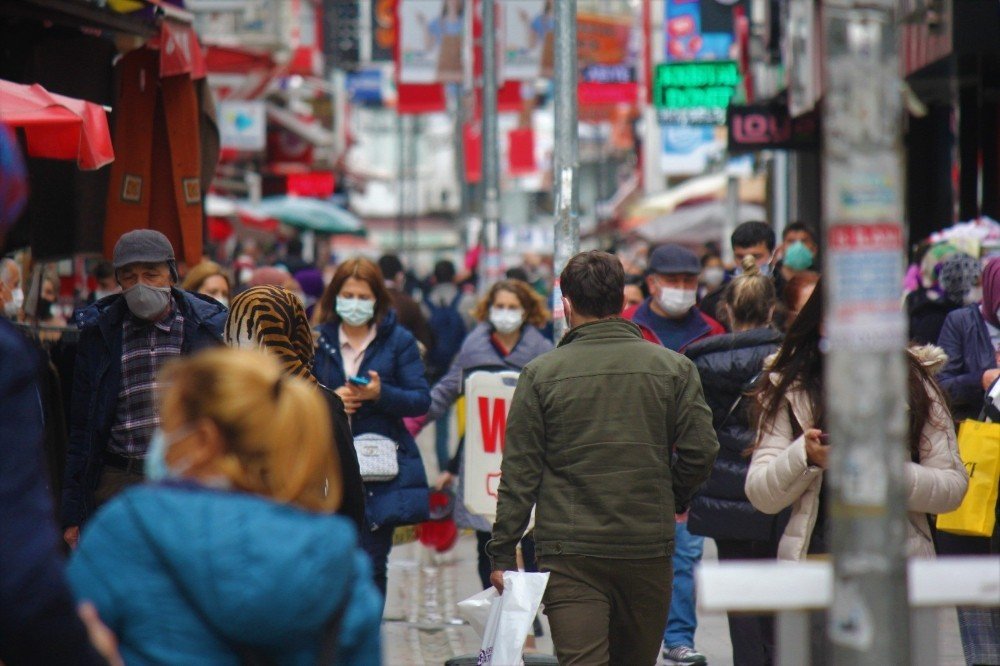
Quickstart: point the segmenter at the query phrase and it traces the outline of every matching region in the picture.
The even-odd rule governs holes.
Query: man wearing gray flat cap
[[[143,480],[145,455],[160,421],[154,406],[157,373],[165,361],[222,343],[227,310],[212,298],[179,290],[176,286],[178,279],[174,251],[166,236],[157,231],[144,229],[128,232],[118,240],[113,253],[114,274],[123,292],[106,297],[79,311],[75,318],[81,332],[74,372],[68,453],[61,512],[65,540],[75,548],[81,526],[97,507],[125,488]]]

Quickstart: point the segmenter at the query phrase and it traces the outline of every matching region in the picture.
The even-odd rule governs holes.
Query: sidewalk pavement
[[[416,542],[394,547],[389,560],[388,594],[383,623],[383,663],[389,666],[442,666],[450,657],[479,652],[481,638],[457,616],[456,603],[482,590],[477,571],[476,538],[470,534],[463,534],[453,549],[445,554],[437,554]],[[699,612],[695,641],[697,649],[706,655],[711,666],[732,666],[733,662],[727,622],[724,614]],[[939,646],[940,666],[964,666],[955,609],[942,609],[940,613]],[[434,479],[436,470],[432,428],[428,428],[418,440],[428,471],[428,479]],[[539,652],[553,653],[551,637],[544,613],[540,615],[546,634],[535,641]],[[704,560],[717,559],[714,541],[705,539]]]
[[[476,565],[476,541],[473,535],[461,535],[455,547],[446,554],[437,554],[417,543],[406,544],[393,549],[389,565],[389,590],[383,624],[383,645],[384,663],[388,666],[442,666],[450,657],[478,652],[481,638],[457,616],[456,603],[480,591]],[[711,666],[732,666],[733,660],[726,618],[724,614],[699,612],[695,646],[708,657]],[[954,609],[941,610],[939,645],[941,666],[964,666]],[[553,654],[551,638],[546,620],[541,614],[546,635],[536,640],[538,651]],[[715,559],[714,543],[706,539],[705,559]]]

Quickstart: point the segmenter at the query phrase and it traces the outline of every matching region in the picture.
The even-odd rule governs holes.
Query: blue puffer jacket
[[[957,420],[977,418],[984,405],[985,392],[982,385],[982,375],[986,371],[997,367],[996,359],[988,331],[979,305],[971,305],[954,311],[948,314],[938,340],[938,344],[948,356],[948,361],[944,368],[936,377],[950,398],[953,417]]]
[[[464,388],[463,384],[466,374],[471,370],[480,368],[519,371],[533,359],[552,349],[553,345],[534,326],[524,325],[520,339],[508,356],[502,357],[490,339],[494,331],[493,326],[487,323],[480,323],[467,336],[446,375],[437,382],[431,392],[431,407],[427,415],[427,422],[434,421],[444,414],[447,410],[463,392]]]
[[[103,455],[115,417],[121,385],[121,367],[123,322],[128,311],[123,295],[117,294],[105,298],[77,312],[75,319],[81,331],[74,371],[66,471],[62,496],[61,521],[64,526],[80,526],[95,509],[94,492],[98,485],[103,467]],[[182,353],[186,355],[208,347],[222,345],[227,310],[210,297],[173,289],[172,294],[179,311],[185,320]]]
[[[140,486],[126,491],[103,507],[84,531],[67,571],[78,600],[93,600],[102,619],[117,636],[124,661],[131,666],[147,664],[240,665],[239,652],[248,651],[279,665],[315,665],[322,637],[337,609],[342,609],[336,663],[368,665],[380,664],[380,595],[374,587],[366,555],[356,545],[356,530],[346,517],[308,512],[251,494],[213,490],[187,483]]]
[[[770,328],[760,328],[737,333],[716,336],[691,345],[685,352],[699,371],[707,403],[711,409],[720,447],[709,479],[698,491],[691,502],[688,523],[689,530],[694,534],[720,539],[768,541],[780,536],[776,523],[776,516],[764,514],[753,507],[743,489],[750,460],[744,453],[752,445],[755,434],[747,407],[751,398],[744,398],[730,416],[730,411],[751,380],[761,372],[766,358],[776,351],[782,340],[782,334]]]
[[[399,474],[393,481],[366,483],[366,517],[370,529],[423,522],[429,518],[429,490],[425,469],[416,443],[403,424],[402,418],[424,415],[430,405],[430,393],[416,341],[412,334],[396,322],[396,316],[391,310],[378,325],[376,337],[364,354],[359,372],[363,377],[373,370],[380,374],[381,396],[376,402],[365,402],[352,417],[353,434],[376,433],[387,437],[398,443]],[[314,374],[321,383],[332,388],[343,386],[345,381],[342,356],[340,352],[339,325],[331,322],[321,325],[317,353],[314,364]]]

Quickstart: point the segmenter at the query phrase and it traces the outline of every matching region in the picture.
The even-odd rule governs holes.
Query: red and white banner
[[[482,371],[473,373],[465,382],[466,412],[466,425],[464,455],[464,502],[470,512],[484,517],[491,522],[495,519],[502,462],[505,443],[507,418],[519,374],[512,372],[490,372]]]

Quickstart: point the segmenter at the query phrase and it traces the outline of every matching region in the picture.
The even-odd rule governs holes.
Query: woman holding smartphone
[[[829,553],[829,496],[823,479],[831,446],[838,444],[827,439],[824,409],[823,354],[820,347],[823,305],[822,280],[795,320],[781,348],[756,392],[759,412],[757,435],[745,486],[748,498],[758,510],[773,514],[792,506],[791,517],[779,541],[778,559],[795,561]],[[910,556],[935,556],[927,515],[952,511],[962,502],[969,480],[958,453],[952,421],[946,402],[927,368],[941,359],[923,347],[908,352],[908,459],[905,471],[908,513],[907,551]]]
[[[429,508],[428,484],[423,463],[415,441],[403,425],[403,418],[423,415],[430,406],[430,392],[416,340],[410,332],[398,324],[382,274],[375,263],[365,258],[355,258],[341,263],[319,302],[320,320],[318,348],[313,371],[321,384],[332,387],[344,403],[355,436],[372,434],[387,438],[396,444],[398,474],[390,481],[366,482],[366,529],[362,530],[361,541],[372,560],[376,584],[384,595],[386,591],[386,566],[395,527],[428,520]]]

